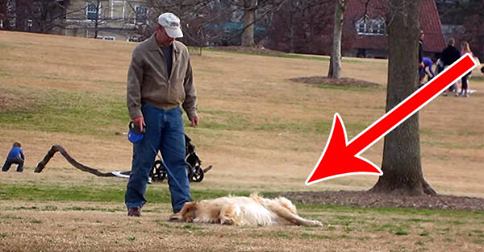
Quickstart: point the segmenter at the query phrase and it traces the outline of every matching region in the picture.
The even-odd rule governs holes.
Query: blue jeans
[[[17,164],[17,172],[23,172],[23,169],[24,161],[22,158],[18,157],[11,159],[7,159],[4,164],[2,168],[2,171],[5,172],[9,170],[12,164]]]
[[[190,188],[187,174],[185,158],[185,144],[184,129],[182,117],[182,111],[179,107],[168,110],[160,109],[148,104],[143,104],[142,109],[146,127],[143,139],[138,143],[134,144],[133,151],[132,168],[125,195],[125,203],[128,208],[142,207],[146,201],[144,197],[147,185],[148,178],[157,154],[159,150],[167,169],[169,189],[171,194],[171,200],[173,211],[175,213],[181,210],[185,202],[191,201]]]

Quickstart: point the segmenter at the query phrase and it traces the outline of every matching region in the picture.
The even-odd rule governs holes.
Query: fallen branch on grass
[[[89,167],[80,163],[77,161],[71,156],[68,153],[61,145],[53,145],[46,155],[45,156],[42,161],[40,161],[34,171],[34,172],[38,173],[42,172],[42,171],[50,160],[54,155],[56,152],[60,152],[65,159],[73,166],[78,169],[85,172],[88,172],[97,176],[104,177],[114,177],[114,175],[110,172],[106,172],[108,173],[101,172],[97,169]]]
[[[94,168],[84,165],[77,161],[60,145],[53,145],[44,157],[42,161],[40,161],[34,171],[34,172],[39,173],[44,169],[47,164],[56,152],[60,152],[62,155],[71,165],[80,170],[86,172],[102,177],[119,177],[126,178],[130,176],[130,171],[117,171],[104,173]],[[187,173],[190,181],[197,182],[202,182],[205,173],[212,169],[211,165],[203,170],[201,167],[201,162],[194,150],[194,146],[190,144],[189,139],[188,140],[188,144],[189,148],[188,152],[189,152],[187,159]],[[159,181],[163,181],[167,176],[167,172],[165,166],[161,160],[157,160],[154,164],[153,170],[150,175],[153,180]]]

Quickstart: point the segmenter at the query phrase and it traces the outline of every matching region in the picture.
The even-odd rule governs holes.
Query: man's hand
[[[191,121],[190,126],[193,127],[197,127],[199,123],[199,118],[197,114],[196,114],[191,117],[193,118],[190,118],[190,123]]]
[[[145,125],[146,127],[143,116],[139,116],[134,118],[133,117],[133,122],[135,126],[139,131],[140,133],[144,133],[145,129]]]

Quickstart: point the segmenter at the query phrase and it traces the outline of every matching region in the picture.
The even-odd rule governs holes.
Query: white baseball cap
[[[172,38],[178,38],[183,37],[183,35],[180,24],[180,20],[177,16],[172,13],[167,12],[160,15],[158,19],[158,23],[164,28],[168,36]]]

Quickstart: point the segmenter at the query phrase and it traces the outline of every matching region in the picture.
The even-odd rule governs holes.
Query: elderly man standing
[[[125,196],[125,203],[128,209],[128,216],[141,216],[141,209],[146,201],[144,196],[150,172],[158,151],[160,151],[167,169],[173,212],[178,213],[186,201],[191,201],[190,188],[186,170],[184,129],[182,117],[182,106],[185,111],[193,127],[198,125],[199,120],[196,110],[196,92],[193,83],[192,71],[189,54],[186,46],[175,39],[183,36],[179,18],[171,13],[164,13],[159,16],[157,25],[153,35],[134,49],[128,73],[127,94],[127,103],[130,117],[138,131],[145,133],[140,142],[134,143],[133,150],[132,168]]]

